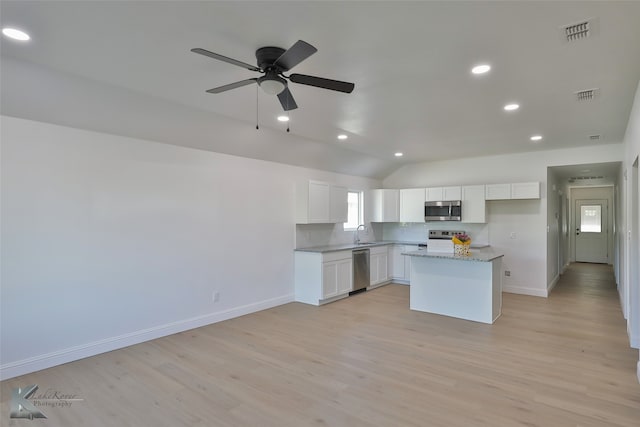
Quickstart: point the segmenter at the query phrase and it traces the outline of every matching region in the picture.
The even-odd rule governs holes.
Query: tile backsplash
[[[341,222],[336,224],[296,224],[296,248],[301,248],[318,246],[335,245],[353,243],[355,231],[345,231]],[[371,223],[367,224],[367,229],[359,231],[360,240],[364,242],[382,240],[382,224]]]
[[[441,222],[411,223],[382,223],[383,227],[382,240],[388,240],[414,242],[426,242],[428,236],[429,230],[447,230],[464,231],[469,234],[474,244],[489,244],[489,224],[465,223],[450,221],[445,221]]]
[[[360,240],[364,242],[371,241],[394,241],[422,243],[426,242],[429,230],[462,230],[469,234],[474,244],[489,244],[489,224],[464,223],[444,221],[445,222],[411,223],[368,223],[366,231],[361,230],[359,234]],[[345,244],[352,243],[354,239],[354,231],[344,231],[343,224],[296,224],[296,248]]]

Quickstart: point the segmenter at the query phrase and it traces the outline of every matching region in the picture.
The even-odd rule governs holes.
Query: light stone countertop
[[[376,241],[374,242],[364,242],[359,245],[351,243],[347,244],[331,245],[297,248],[293,251],[305,252],[323,253],[357,249],[362,249],[379,246],[392,245],[412,245],[416,246],[421,245],[427,245],[426,241],[419,242],[411,241]],[[483,244],[471,244],[471,249],[489,248],[489,245]]]
[[[426,244],[426,242],[417,242],[395,241],[378,241],[374,242],[364,242],[359,245],[353,243],[336,245],[318,246],[302,248],[296,248],[295,251],[302,252],[313,252],[322,253],[340,251],[344,250],[363,249],[379,246],[392,245],[396,244],[409,245],[413,245],[417,246],[421,244]]]
[[[463,261],[470,261],[489,262],[504,256],[504,254],[498,252],[488,247],[472,249],[469,256],[457,255],[453,253],[434,252],[430,252],[426,250],[403,252],[402,255],[418,257],[436,258],[445,259],[451,259]]]

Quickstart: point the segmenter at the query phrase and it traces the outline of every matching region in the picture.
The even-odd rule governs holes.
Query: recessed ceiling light
[[[538,141],[542,140],[543,137],[540,135],[533,135],[535,136],[531,136],[530,139],[532,141]]]
[[[403,153],[401,152],[397,152],[393,155],[395,155],[395,157],[402,157],[403,155]]]
[[[583,169],[579,172],[583,173],[587,173],[591,171],[590,169]]]
[[[12,28],[4,28],[3,27],[2,32],[5,36],[15,40],[22,41],[26,41],[30,40],[30,36],[26,33],[20,30]]]
[[[340,140],[345,140],[349,137],[345,134],[341,134],[336,137]]]
[[[483,74],[488,72],[491,68],[491,66],[487,64],[480,64],[482,65],[478,65],[472,68],[471,72],[474,74]]]
[[[291,119],[287,116],[282,115],[277,117],[277,120],[281,122],[287,122]]]
[[[508,104],[504,106],[504,110],[509,111],[513,111],[518,109],[519,107],[519,105],[514,103],[510,104]]]

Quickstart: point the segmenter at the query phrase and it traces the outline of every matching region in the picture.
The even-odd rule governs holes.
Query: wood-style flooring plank
[[[640,388],[636,376],[637,351],[630,349],[611,267],[602,265],[572,264],[548,299],[510,294],[503,294],[503,314],[493,326],[409,310],[409,287],[400,285],[389,285],[321,307],[292,303],[1,382],[0,425],[21,426],[25,420],[9,420],[9,402],[12,388],[32,384],[77,394],[85,400],[66,408],[42,408],[49,419],[28,421],[31,426],[259,426],[290,427],[311,426],[535,426],[640,426]]]

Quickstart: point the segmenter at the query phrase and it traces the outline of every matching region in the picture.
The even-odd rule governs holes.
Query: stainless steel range
[[[466,231],[456,230],[430,230],[429,233],[427,245],[427,250],[430,252],[437,252],[454,253],[454,245],[452,241],[452,237],[456,234],[466,234]]]

